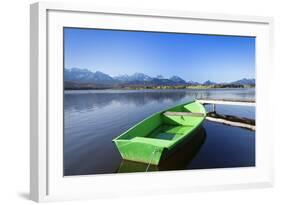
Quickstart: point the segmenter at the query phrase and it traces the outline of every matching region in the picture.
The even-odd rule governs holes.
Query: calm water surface
[[[255,99],[255,89],[209,89],[207,90],[157,90],[127,91],[123,90],[73,91],[65,91],[64,98],[64,175],[81,175],[126,172],[145,171],[147,167],[145,164],[123,161],[119,154],[117,149],[111,140],[140,121],[152,114],[180,103],[188,102],[193,99],[198,98],[253,100]],[[161,166],[153,166],[149,167],[148,171],[161,170],[195,169],[212,168],[241,167],[255,166],[255,132],[240,128],[232,127],[204,120],[202,128],[192,142],[188,144],[176,153]],[[228,114],[255,119],[255,107],[220,105],[216,107],[218,113]]]

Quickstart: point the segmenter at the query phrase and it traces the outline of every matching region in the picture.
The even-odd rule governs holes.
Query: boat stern
[[[123,159],[126,160],[144,163],[148,164],[157,165],[159,164],[162,156],[165,149],[165,147],[161,147],[151,144],[142,142],[126,140],[113,140],[113,141],[118,149],[119,152]]]

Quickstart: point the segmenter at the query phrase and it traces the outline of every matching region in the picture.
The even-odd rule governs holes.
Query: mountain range
[[[135,73],[131,75],[126,74],[117,76],[111,76],[99,71],[93,72],[87,69],[73,68],[69,69],[64,69],[64,82],[68,82],[84,84],[91,84],[114,85],[122,84],[139,85],[165,85],[169,86],[184,85],[206,85],[206,86],[222,84],[247,85],[255,86],[255,79],[250,79],[244,78],[233,82],[227,83],[218,83],[208,80],[204,83],[200,83],[192,81],[186,81],[180,77],[175,75],[169,78],[165,78],[161,75],[154,77],[149,76],[143,73]]]

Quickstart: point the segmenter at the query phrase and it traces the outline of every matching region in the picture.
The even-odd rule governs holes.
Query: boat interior
[[[148,143],[156,146],[168,148],[184,137],[190,133],[204,120],[205,112],[204,107],[196,102],[192,102],[185,105],[180,105],[160,113],[158,113],[146,119],[135,126],[119,137],[119,139],[125,139],[134,142],[144,143]]]

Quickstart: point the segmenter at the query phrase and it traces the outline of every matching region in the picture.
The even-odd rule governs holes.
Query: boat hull
[[[168,152],[168,153],[165,158],[161,158],[160,163],[157,165],[150,165],[143,163],[136,162],[131,160],[122,160],[122,161],[119,167],[116,172],[121,173],[135,172],[154,171],[180,170],[183,170],[187,168],[189,164],[194,158],[197,154],[203,145],[206,139],[206,135],[204,127],[201,126],[195,131],[193,136],[187,140],[186,140],[174,149],[173,150],[172,152]]]
[[[155,114],[145,119],[136,125],[113,140],[122,158],[126,160],[144,163],[148,164],[157,165],[173,153],[180,145],[189,140],[200,126],[205,118],[206,114],[204,107],[199,103],[195,101],[180,105]],[[185,113],[194,113],[194,112],[203,114],[198,116],[189,115],[185,115]]]
[[[119,142],[115,142],[115,143],[118,148],[119,152],[124,160],[126,160],[156,165],[160,164],[159,163],[161,158],[166,151],[165,148],[162,148],[157,146],[144,143],[134,142],[136,143],[124,144]]]

